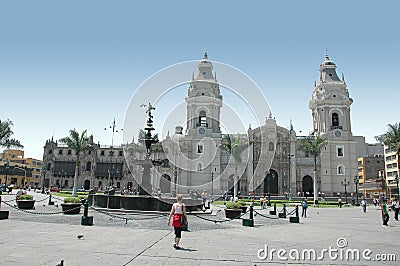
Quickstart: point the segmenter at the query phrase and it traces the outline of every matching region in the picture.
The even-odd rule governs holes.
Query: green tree
[[[77,196],[77,182],[79,171],[80,156],[82,152],[90,150],[94,149],[93,148],[93,143],[91,139],[92,138],[87,137],[87,130],[84,130],[81,135],[74,129],[72,131],[72,128],[69,132],[69,136],[63,138],[59,140],[60,142],[65,144],[71,149],[75,151],[76,155],[76,162],[74,179],[72,196]]]
[[[302,140],[301,140],[299,149],[313,156],[314,164],[314,174],[313,183],[314,199],[314,203],[316,199],[317,200],[318,195],[317,180],[317,157],[320,156],[322,149],[326,146],[327,142],[327,139],[320,136],[319,135],[315,136],[311,135]]]
[[[238,169],[238,165],[242,163],[242,156],[243,152],[247,149],[250,143],[246,139],[242,138],[240,134],[234,135],[226,134],[225,136],[224,134],[220,147],[221,149],[226,151],[233,157],[235,165],[234,184],[234,197],[238,196],[237,195],[237,189],[238,175],[237,171]]]
[[[14,134],[14,133],[11,128],[13,126],[13,122],[8,119],[4,121],[0,120],[0,147],[7,148],[15,147],[17,148],[21,148],[25,147],[20,143],[20,141],[13,138],[10,137]]]

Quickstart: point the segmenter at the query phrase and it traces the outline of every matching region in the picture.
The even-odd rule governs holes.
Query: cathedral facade
[[[314,158],[300,149],[300,143],[306,136],[297,135],[291,124],[289,128],[278,125],[270,111],[266,110],[264,124],[254,128],[250,128],[240,136],[249,143],[240,160],[233,160],[230,152],[221,148],[227,133],[221,131],[221,108],[223,108],[223,97],[211,63],[206,54],[198,64],[197,75],[193,75],[185,98],[186,104],[186,127],[176,126],[174,134],[169,135],[161,142],[162,148],[151,154],[151,160],[161,162],[154,165],[151,171],[151,182],[153,189],[160,189],[162,193],[188,193],[192,190],[201,191],[205,190],[211,195],[233,194],[236,189],[238,195],[264,195],[269,192],[273,195],[289,194],[294,195],[304,194],[309,196],[313,195]],[[314,85],[309,104],[313,121],[312,132],[327,139],[327,143],[317,160],[317,191],[326,196],[343,194],[345,183],[348,193],[355,192],[354,178],[357,174],[357,159],[360,155],[360,146],[366,146],[361,137],[354,137],[351,130],[350,107],[353,101],[350,97],[344,77],[339,78],[336,72],[336,66],[327,55],[320,66],[320,78]],[[119,148],[96,145],[93,153],[82,156],[78,186],[90,187],[110,185],[110,178],[119,188],[140,186],[142,171],[140,163],[144,150],[140,143],[131,143]],[[54,141],[47,141],[43,159],[45,164],[55,177],[62,177],[62,171],[66,171],[66,176],[72,177],[74,156],[66,147],[62,147]],[[116,148],[116,154],[109,151]]]

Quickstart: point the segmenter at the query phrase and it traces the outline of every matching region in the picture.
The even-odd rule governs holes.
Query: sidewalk
[[[367,213],[363,213],[360,208],[309,208],[308,217],[300,220],[300,224],[291,224],[286,219],[269,220],[257,215],[255,219],[255,227],[242,227],[240,219],[221,224],[202,220],[194,216],[189,216],[189,232],[183,232],[181,245],[184,249],[176,251],[173,247],[173,233],[171,228],[166,225],[167,218],[163,217],[147,221],[129,221],[128,224],[98,215],[95,216],[95,226],[80,226],[80,215],[76,216],[59,215],[34,218],[27,214],[17,214],[15,210],[7,208],[2,205],[2,209],[10,209],[10,219],[0,221],[1,240],[0,245],[1,254],[0,265],[57,265],[63,258],[65,265],[235,265],[261,265],[265,263],[282,264],[357,265],[378,265],[375,261],[362,261],[330,260],[327,255],[324,261],[294,260],[282,261],[277,258],[263,260],[257,257],[258,251],[268,245],[269,250],[314,249],[319,251],[330,246],[337,249],[337,238],[345,238],[348,249],[371,249],[374,253],[393,253],[400,259],[400,244],[398,240],[400,229],[400,224],[391,217],[388,228],[381,225],[379,209],[369,206]],[[379,265],[395,265],[399,263],[393,262],[379,262]],[[268,210],[257,210],[258,212],[267,214]],[[83,239],[78,239],[77,235],[84,235]],[[95,214],[91,210],[89,215]],[[216,217],[207,216],[212,219]]]

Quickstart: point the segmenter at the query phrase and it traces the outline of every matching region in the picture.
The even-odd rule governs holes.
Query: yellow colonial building
[[[10,149],[6,149],[0,155],[1,159],[0,164],[0,184],[6,184],[6,186],[14,185],[14,187],[26,187],[30,186],[32,187],[37,186],[35,187],[41,186],[41,178],[42,160],[31,158],[24,158],[24,150]]]

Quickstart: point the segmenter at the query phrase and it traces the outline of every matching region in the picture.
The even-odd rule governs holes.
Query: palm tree
[[[304,152],[312,155],[314,160],[314,172],[313,185],[314,199],[314,203],[317,199],[318,194],[317,183],[317,158],[320,154],[323,147],[325,147],[327,143],[327,139],[322,137],[318,135],[316,136],[311,135],[300,141],[300,150],[304,151]]]
[[[244,139],[243,138],[242,139],[240,134],[234,135],[233,135],[228,134],[224,135],[220,146],[222,150],[226,151],[233,157],[235,165],[234,186],[234,197],[238,196],[237,195],[237,181],[238,175],[237,171],[238,169],[238,165],[242,163],[242,158],[241,156],[243,152],[247,149],[250,143]]]
[[[69,136],[63,138],[59,140],[60,142],[65,144],[70,148],[74,150],[76,154],[76,160],[75,171],[72,196],[77,196],[77,181],[79,170],[80,154],[85,151],[92,150],[93,148],[93,143],[91,139],[86,135],[88,130],[84,130],[81,135],[74,129],[72,131],[72,128],[69,132]]]
[[[20,141],[10,137],[15,133],[11,130],[12,125],[13,127],[13,122],[8,119],[4,121],[1,121],[0,119],[0,147],[10,148],[11,147],[23,148],[25,146],[21,145]]]

